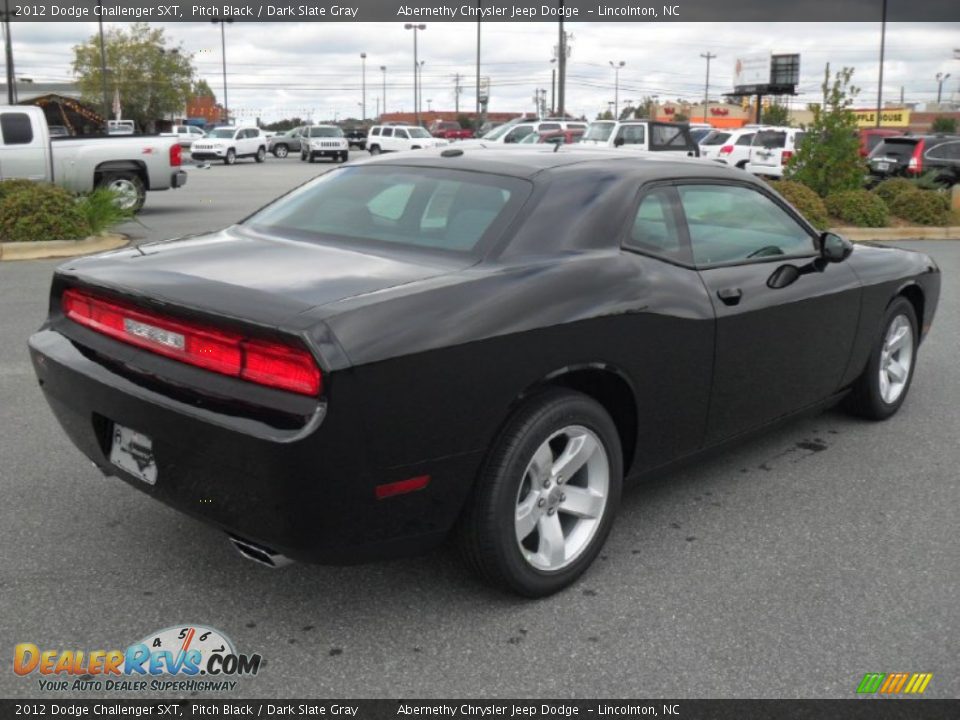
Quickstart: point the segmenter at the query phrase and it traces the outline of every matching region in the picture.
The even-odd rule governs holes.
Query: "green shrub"
[[[6,180],[0,181],[0,200],[1,200],[11,193],[22,190],[29,190],[38,184],[34,181],[25,179],[10,179]]]
[[[872,191],[879,197],[889,206],[902,193],[915,189],[913,183],[909,180],[905,178],[889,178],[879,183]]]
[[[815,192],[805,185],[799,182],[787,180],[782,180],[770,183],[772,187],[778,192],[804,216],[816,229],[825,229],[829,223],[828,213],[823,201]]]
[[[77,204],[80,211],[84,217],[91,234],[95,234],[134,217],[134,213],[131,209],[125,210],[116,205],[116,193],[108,189],[100,188],[78,199]]]
[[[877,195],[866,190],[848,190],[830,195],[825,200],[825,207],[831,215],[846,223],[859,227],[885,227],[888,223],[889,209],[886,203]]]
[[[890,206],[893,214],[907,221],[921,225],[943,225],[947,223],[949,216],[949,202],[946,194],[944,193],[913,188],[898,195]]]
[[[82,238],[89,234],[89,228],[74,196],[64,189],[45,183],[28,182],[0,196],[0,241],[12,242],[23,241],[72,239]]]

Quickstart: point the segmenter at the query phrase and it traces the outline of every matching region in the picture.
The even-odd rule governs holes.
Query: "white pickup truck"
[[[136,211],[142,207],[146,192],[181,187],[186,184],[187,174],[181,168],[181,148],[176,138],[157,136],[66,138],[51,139],[46,120],[41,108],[26,106],[9,106],[0,108],[0,180],[19,178],[55,183],[73,192],[82,193],[101,187],[110,188],[118,194],[118,201],[124,208]]]

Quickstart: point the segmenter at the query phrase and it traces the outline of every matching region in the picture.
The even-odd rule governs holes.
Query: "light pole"
[[[938,84],[937,103],[938,107],[941,103],[942,95],[942,88],[945,81],[951,77],[951,73],[937,73],[936,78]]]
[[[367,55],[364,51],[360,55],[362,63],[362,121],[366,122],[366,97],[365,74],[365,63]]]
[[[614,112],[614,119],[619,119],[619,70],[625,66],[625,61],[619,61],[619,63],[614,63],[613,61],[609,61],[610,66],[615,70],[615,89]]]
[[[381,65],[380,68],[382,72],[382,113],[378,113],[378,115],[386,114],[387,110],[386,99],[386,78],[387,68],[385,65]]]
[[[222,53],[222,69],[224,93],[224,122],[229,123],[229,113],[228,94],[225,47],[225,24],[234,22],[233,18],[223,17],[216,17],[210,21],[214,24],[219,23],[221,27]]]
[[[480,99],[481,65],[481,17],[480,12],[482,4],[482,0],[477,0],[477,7],[478,13],[476,47],[476,98],[474,123],[477,131],[479,131],[480,125],[480,109],[481,103]]]
[[[876,127],[880,129],[882,118],[882,107],[883,85],[884,70],[885,48],[885,41],[887,18],[887,0],[882,0],[881,37],[879,67],[878,90],[876,117]],[[759,107],[759,99],[758,101],[758,109]]]
[[[414,103],[415,123],[418,127],[420,124],[418,100],[418,71],[419,67],[418,56],[417,32],[426,29],[426,24],[421,23],[419,24],[405,23],[404,28],[408,30],[413,30],[414,44],[414,62],[413,66],[414,74]]]
[[[428,112],[432,112],[432,99],[428,98],[426,101],[428,105]]]
[[[555,64],[557,60],[555,57],[550,60],[551,66],[551,100],[550,107],[551,105],[550,115],[555,117],[556,103],[556,68]]]
[[[418,89],[416,109],[417,119],[417,125],[421,124],[419,116],[422,111],[422,104],[423,100],[422,95],[423,85],[422,78],[423,66],[425,65],[425,61],[420,60],[418,67]]]
[[[5,57],[7,81],[8,104],[13,105],[17,102],[15,72],[13,60],[12,38],[11,33],[9,0],[5,0],[5,9],[3,22],[5,34]]]
[[[700,57],[706,59],[706,69],[705,92],[704,101],[703,122],[706,123],[707,119],[709,96],[709,86],[710,64],[711,60],[717,57],[715,54],[711,54],[709,51],[705,54],[700,54]]]

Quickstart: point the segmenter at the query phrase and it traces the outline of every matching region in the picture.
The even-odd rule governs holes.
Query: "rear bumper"
[[[171,176],[171,187],[175,189],[182,187],[187,184],[188,179],[188,175],[184,170],[180,170],[175,172]]]
[[[138,377],[133,362],[108,361],[96,352],[48,327],[30,338],[30,356],[45,397],[67,436],[104,474],[116,476],[163,503],[234,535],[262,544],[290,558],[307,562],[352,563],[422,552],[442,542],[452,526],[480,458],[474,455],[442,458],[405,467],[381,469],[383,464],[371,463],[377,452],[358,430],[355,419],[328,415],[325,402],[317,402],[315,413],[300,427],[276,427],[250,416],[249,409],[225,410],[190,397],[166,392],[151,372]],[[109,462],[114,422],[149,436],[157,468],[157,483],[151,486]],[[432,483],[422,491],[377,501],[376,485],[430,473]],[[127,350],[129,361],[141,352]],[[187,374],[176,380],[190,382]],[[222,393],[223,384],[210,395]]]

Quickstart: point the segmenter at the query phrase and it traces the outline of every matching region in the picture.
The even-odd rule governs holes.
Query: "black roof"
[[[553,146],[524,148],[507,148],[456,143],[439,148],[384,155],[360,161],[356,164],[416,167],[445,168],[490,173],[530,179],[545,171],[576,166],[594,170],[599,166],[627,174],[670,177],[687,176],[722,177],[736,171],[728,166],[708,160],[689,158],[670,153],[636,153],[615,149],[561,148],[555,151]]]

